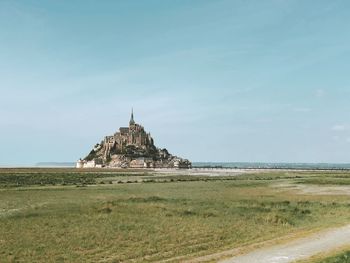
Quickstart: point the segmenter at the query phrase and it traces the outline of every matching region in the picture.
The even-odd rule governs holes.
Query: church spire
[[[130,125],[134,125],[135,124],[133,112],[133,108],[132,108],[130,121],[129,124]]]

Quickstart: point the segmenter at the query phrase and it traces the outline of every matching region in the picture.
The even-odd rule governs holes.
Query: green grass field
[[[339,254],[335,256],[328,257],[317,262],[320,263],[350,263],[350,251],[348,251]]]
[[[350,173],[343,172],[327,173],[314,173],[282,172],[244,175],[235,177],[179,176],[158,176],[146,171],[88,170],[83,172],[68,169],[1,169],[0,177],[0,262],[143,262],[165,260],[176,262],[182,260],[256,243],[294,233],[344,224],[350,220],[350,203],[349,196],[335,195],[312,195],[298,194],[293,190],[270,187],[277,182],[324,184],[325,180],[350,179]]]
[[[350,263],[350,251],[349,244],[348,246],[341,248],[325,253],[318,254],[308,259],[298,261],[295,263]]]

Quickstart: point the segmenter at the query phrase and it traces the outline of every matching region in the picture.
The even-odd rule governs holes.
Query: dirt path
[[[284,244],[256,250],[247,254],[220,261],[222,263],[285,263],[308,258],[318,253],[330,251],[345,245],[350,245],[350,225],[317,233],[305,238],[295,240]]]

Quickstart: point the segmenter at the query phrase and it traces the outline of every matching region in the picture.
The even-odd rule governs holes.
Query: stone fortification
[[[150,133],[146,132],[143,126],[135,123],[133,113],[132,111],[129,127],[121,127],[113,136],[106,136],[102,142],[95,145],[89,154],[84,159],[80,159],[77,163],[77,168],[111,167],[126,168],[191,168],[191,162],[187,160],[172,155],[165,149],[161,149],[156,147]]]

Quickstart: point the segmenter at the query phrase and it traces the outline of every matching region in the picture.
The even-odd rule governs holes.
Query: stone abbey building
[[[113,136],[106,136],[102,142],[95,145],[91,151],[84,159],[80,159],[77,163],[77,168],[111,167],[128,168],[191,168],[191,162],[187,160],[172,155],[165,149],[158,148],[154,145],[154,141],[150,134],[145,131],[144,127],[134,122],[134,115],[132,110],[129,123],[129,127],[121,127]]]

